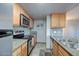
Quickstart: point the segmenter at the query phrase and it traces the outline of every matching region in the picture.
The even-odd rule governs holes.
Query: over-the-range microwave
[[[28,19],[25,15],[21,14],[20,15],[20,25],[24,27],[29,27],[29,22],[30,24],[29,17]]]

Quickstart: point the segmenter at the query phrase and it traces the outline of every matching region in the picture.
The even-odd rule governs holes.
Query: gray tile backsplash
[[[24,28],[24,35],[30,35],[30,29],[26,28]]]
[[[56,29],[51,29],[51,33],[50,31],[51,36],[59,38],[63,37],[63,29],[62,28],[58,28]]]
[[[28,28],[18,27],[14,27],[14,31],[15,31],[19,30],[17,31],[21,30],[24,31],[24,35],[30,35],[30,29]]]

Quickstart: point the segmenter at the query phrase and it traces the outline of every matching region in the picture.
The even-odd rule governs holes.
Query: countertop
[[[31,38],[35,36],[31,35],[25,35],[21,34],[19,35],[14,35],[13,38],[16,39],[33,39]]]
[[[27,44],[28,39],[13,39],[13,51],[23,44],[25,41],[26,43]]]
[[[8,30],[10,29],[0,29],[0,38],[1,38],[13,35],[13,30],[12,29]]]
[[[0,38],[7,37],[7,36],[11,36],[13,34],[3,34],[5,35],[0,35]]]
[[[58,40],[54,37],[50,36],[50,37],[52,40],[53,41],[54,40],[58,43],[71,54],[74,56],[79,56],[79,50],[73,49],[68,47]]]

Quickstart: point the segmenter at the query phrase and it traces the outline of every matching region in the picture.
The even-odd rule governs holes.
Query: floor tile
[[[46,49],[46,44],[42,43],[37,43],[37,44],[30,55],[31,56],[39,56],[41,48],[42,49],[44,49],[42,50]]]

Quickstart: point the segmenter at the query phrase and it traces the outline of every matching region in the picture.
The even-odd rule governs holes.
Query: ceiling
[[[59,12],[63,13],[66,12],[71,9],[78,5],[77,3],[20,3],[21,6],[27,11],[29,15],[33,17],[35,19],[42,19],[46,17],[46,16],[51,14],[52,13]]]

